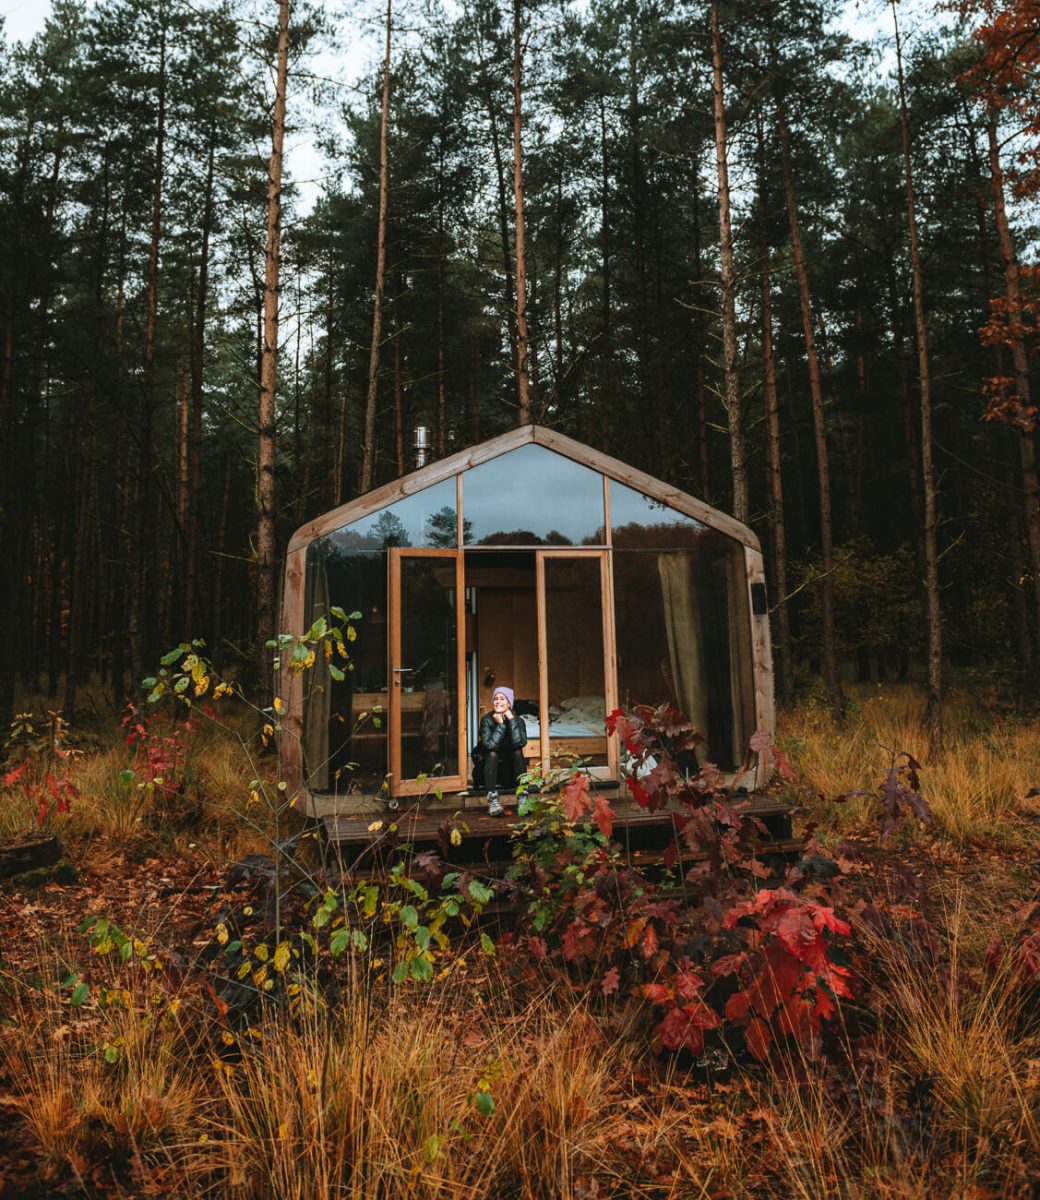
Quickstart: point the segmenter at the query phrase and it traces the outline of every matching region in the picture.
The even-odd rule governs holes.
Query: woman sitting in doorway
[[[492,699],[492,710],[484,715],[479,724],[478,742],[472,753],[474,764],[474,781],[477,786],[483,785],[487,790],[488,814],[495,817],[503,815],[503,807],[499,798],[498,787],[515,787],[518,777],[527,770],[524,750],[527,740],[526,726],[522,718],[513,712],[514,692],[510,687],[497,686]]]

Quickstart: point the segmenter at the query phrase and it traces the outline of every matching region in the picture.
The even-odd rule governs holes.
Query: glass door
[[[617,739],[608,739],[605,728],[606,715],[616,707],[616,678],[608,552],[584,551],[536,551],[540,677],[540,734],[543,771],[582,762],[595,777],[617,779]]]
[[[463,788],[466,757],[464,594],[463,555],[457,550],[391,548],[389,552],[390,664],[389,704],[390,730],[390,791],[393,796],[432,794],[435,789],[456,790]]]

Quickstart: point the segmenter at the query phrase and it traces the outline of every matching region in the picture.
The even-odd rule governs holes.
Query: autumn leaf
[[[757,1060],[762,1061],[766,1059],[771,1038],[769,1027],[764,1021],[757,1017],[752,1020],[747,1029],[745,1036],[748,1050]]]
[[[561,806],[567,820],[573,822],[579,822],[591,808],[592,804],[589,795],[589,777],[584,774],[578,774],[571,779],[563,790],[560,799]]]
[[[604,837],[610,838],[612,834],[614,815],[611,805],[605,796],[597,794],[592,818]]]
[[[613,994],[618,990],[620,979],[620,975],[617,967],[611,967],[606,973],[603,978],[600,985],[603,994],[606,998]]]

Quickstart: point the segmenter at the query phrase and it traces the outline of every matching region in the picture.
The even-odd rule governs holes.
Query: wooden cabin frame
[[[307,551],[314,543],[393,504],[455,478],[456,547],[388,547],[386,694],[358,691],[353,704],[384,704],[389,720],[388,745],[388,787],[335,794],[309,789],[304,764],[304,691],[306,674],[287,673],[281,682],[286,707],[280,740],[281,776],[300,809],[317,818],[383,813],[389,796],[407,797],[425,811],[479,806],[484,800],[467,789],[467,752],[477,733],[467,722],[466,669],[466,556],[482,548],[466,544],[463,478],[469,470],[527,445],[537,445],[603,476],[604,545],[525,545],[521,549],[534,557],[537,621],[537,646],[540,714],[549,714],[550,649],[546,621],[546,579],[557,561],[582,559],[598,563],[603,635],[603,698],[608,712],[618,705],[618,655],[616,635],[612,529],[610,511],[612,480],[727,537],[742,548],[751,660],[750,667],[754,729],[774,730],[773,682],[763,560],[757,537],[747,526],[680,490],[546,427],[527,425],[445,458],[363,495],[301,526],[288,545],[280,628],[298,633],[312,624],[307,605]],[[436,780],[437,798],[429,779],[402,779],[401,732],[405,718],[414,712],[420,700],[402,684],[403,673],[410,669],[401,660],[402,574],[410,571],[409,560],[444,562],[439,575],[454,588],[458,655],[454,720],[457,743],[456,771]],[[525,753],[530,764],[550,769],[553,751],[581,753],[584,747],[555,739],[550,747],[550,721],[544,718]],[[623,791],[617,739],[605,737],[597,748],[607,761],[591,771],[609,785]],[[732,781],[753,791],[768,782],[770,766],[758,755],[747,768],[729,773]],[[329,595],[330,604],[351,604]],[[663,697],[638,697],[653,704]]]

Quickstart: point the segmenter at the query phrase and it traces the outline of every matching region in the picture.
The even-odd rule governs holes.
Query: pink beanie
[[[511,710],[514,704],[514,690],[507,686],[496,685],[492,694],[492,701],[495,695],[500,693],[504,695],[508,702],[508,706]]]

